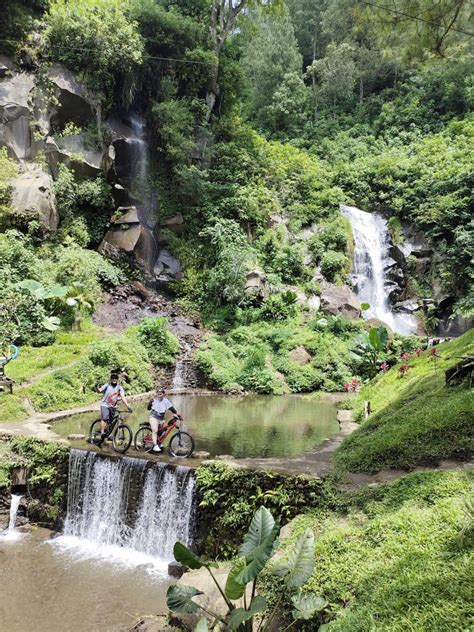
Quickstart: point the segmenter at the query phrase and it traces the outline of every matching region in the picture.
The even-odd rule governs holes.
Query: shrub
[[[321,271],[328,281],[335,281],[337,276],[341,274],[347,268],[348,262],[347,257],[342,253],[329,250],[323,256],[321,262]]]
[[[169,364],[173,363],[174,359],[180,348],[178,339],[169,331],[166,318],[162,317],[156,318],[146,318],[140,323],[136,329],[139,340],[147,350],[153,364],[158,365]]]

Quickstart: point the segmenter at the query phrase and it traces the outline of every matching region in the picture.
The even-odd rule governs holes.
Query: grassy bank
[[[411,468],[417,465],[436,463],[445,458],[468,458],[473,451],[472,423],[472,412],[474,405],[474,395],[468,384],[447,387],[445,380],[445,370],[454,365],[463,357],[474,351],[474,329],[457,339],[440,345],[436,351],[436,359],[431,354],[431,350],[427,350],[418,357],[414,355],[403,362],[410,367],[403,377],[400,372],[400,364],[362,388],[356,403],[356,415],[360,420],[364,401],[369,400],[374,411],[355,433],[345,440],[335,457],[336,465],[343,470],[368,472],[396,468]]]
[[[329,603],[320,621],[329,623],[327,632],[386,632],[468,630],[472,621],[472,607],[469,570],[473,563],[472,530],[466,529],[463,537],[459,535],[467,523],[464,501],[472,491],[473,476],[465,473],[433,471],[427,473],[407,475],[395,483],[365,490],[353,496],[348,512],[343,514],[318,510],[298,517],[291,523],[290,534],[283,544],[285,551],[306,528],[312,528],[316,535],[315,550],[315,570],[306,587],[325,598]],[[267,596],[276,598],[279,588],[272,579],[267,586]],[[311,622],[307,630],[315,630],[315,623]]]

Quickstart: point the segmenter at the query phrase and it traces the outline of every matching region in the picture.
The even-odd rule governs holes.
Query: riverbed
[[[225,454],[237,457],[282,457],[303,453],[317,446],[339,430],[336,418],[336,405],[331,399],[296,395],[231,397],[222,395],[180,394],[169,397],[184,419],[184,426],[195,438],[197,450],[205,450],[212,456]],[[97,411],[70,417],[54,423],[54,431],[65,437],[72,434],[88,434],[89,426],[98,416]],[[125,416],[127,421],[135,430],[140,422],[147,420],[146,402],[135,402],[133,414]]]

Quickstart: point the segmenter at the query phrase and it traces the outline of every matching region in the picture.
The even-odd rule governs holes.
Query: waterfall
[[[153,229],[156,225],[157,219],[155,215],[156,200],[150,189],[150,155],[149,148],[145,133],[146,131],[146,124],[143,118],[135,114],[130,114],[130,123],[133,134],[132,141],[136,148],[136,165],[133,173],[134,183],[138,199],[142,200],[142,205],[140,205],[141,215],[140,219],[149,229]]]
[[[182,342],[182,349],[178,358],[176,362],[174,374],[172,384],[172,391],[178,391],[186,389],[186,369],[190,354],[192,349],[190,345],[186,342]]]
[[[410,314],[398,313],[393,311],[389,302],[386,287],[389,281],[386,274],[391,261],[388,251],[390,244],[390,237],[386,220],[378,214],[365,212],[355,207],[341,205],[341,213],[351,221],[355,245],[353,264],[353,278],[357,295],[361,303],[367,303],[371,306],[364,314],[367,318],[376,318],[386,323],[393,331],[405,335],[415,333],[417,328],[416,318]]]
[[[54,542],[64,549],[77,549],[90,556],[98,556],[133,564],[150,564],[159,569],[165,569],[172,556],[173,544],[178,540],[190,545],[192,534],[194,503],[194,475],[188,467],[174,467],[141,459],[125,457],[115,460],[102,457],[93,452],[72,449],[70,455],[67,512],[63,535]]]
[[[22,495],[12,494],[11,499],[9,519],[9,524],[7,529],[5,533],[1,536],[3,540],[14,540],[21,536],[19,532],[15,530],[16,520],[18,510]]]

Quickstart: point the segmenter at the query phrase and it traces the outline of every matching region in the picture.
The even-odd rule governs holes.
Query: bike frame
[[[168,424],[168,426],[165,432],[160,434],[158,430],[157,440],[159,445],[162,445],[166,439],[170,434],[173,430],[177,430],[178,433],[180,429],[179,420],[175,418],[172,424]],[[144,422],[140,426],[147,428],[151,431],[151,427],[149,422]]]

